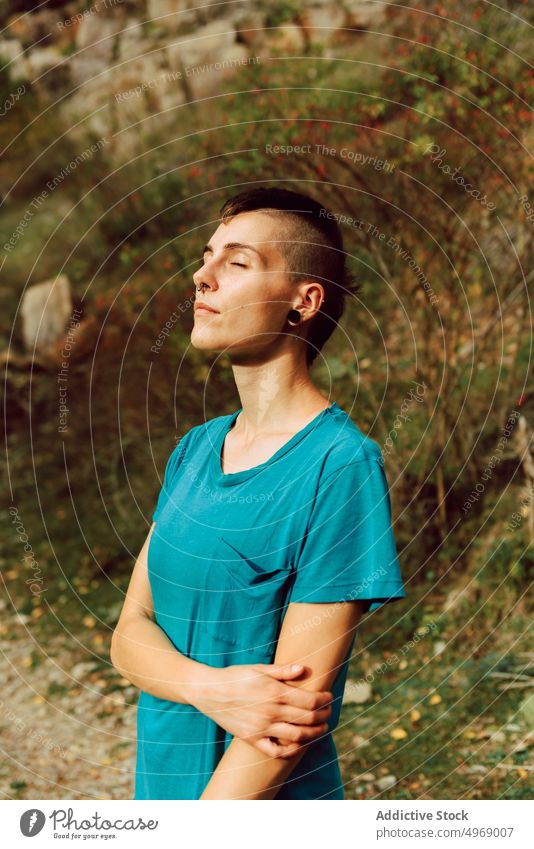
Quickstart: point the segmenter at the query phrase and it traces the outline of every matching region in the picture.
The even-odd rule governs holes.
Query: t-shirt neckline
[[[220,486],[227,486],[240,483],[250,478],[277,461],[288,452],[312,430],[316,427],[320,420],[328,414],[341,410],[335,401],[330,406],[323,409],[306,425],[296,433],[266,461],[249,469],[243,470],[233,473],[223,473],[221,466],[221,453],[224,441],[227,435],[242,409],[240,408],[225,418],[212,447],[210,467],[212,479]]]

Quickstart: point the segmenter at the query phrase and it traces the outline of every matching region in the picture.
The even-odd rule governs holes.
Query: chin
[[[191,334],[190,341],[192,346],[200,350],[213,351],[221,350],[221,345],[217,342],[215,333],[211,332],[209,328],[193,327]]]

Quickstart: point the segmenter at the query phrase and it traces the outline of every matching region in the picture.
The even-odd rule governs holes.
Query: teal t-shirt
[[[405,596],[392,527],[390,497],[382,454],[377,444],[363,434],[336,402],[321,412],[263,464],[232,474],[223,474],[220,459],[223,441],[241,410],[210,420],[187,431],[170,455],[153,518],[156,524],[148,547],[148,571],[156,621],[181,654],[214,667],[274,662],[277,640],[287,605],[292,602],[333,602],[364,599],[366,612]],[[198,799],[233,736],[192,706],[160,699],[142,691],[137,705],[137,750],[135,799]],[[332,733],[338,721],[353,642],[331,689],[334,696],[328,732],[313,742],[279,791],[275,799],[344,799],[343,784]]]

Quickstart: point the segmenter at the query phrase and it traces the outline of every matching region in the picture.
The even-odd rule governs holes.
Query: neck
[[[256,435],[264,434],[293,432],[308,422],[323,409],[331,405],[332,401],[323,395],[311,380],[305,362],[297,361],[286,352],[277,357],[262,362],[232,363],[233,373],[240,399],[242,410],[234,427],[246,438],[253,439]]]

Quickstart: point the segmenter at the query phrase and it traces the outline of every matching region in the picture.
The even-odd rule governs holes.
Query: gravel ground
[[[46,646],[36,636],[35,624],[28,617],[10,616],[3,609],[0,648],[0,737],[2,752],[0,767],[0,797],[7,799],[133,799],[135,757],[135,716],[138,691],[87,651],[84,656],[82,646],[68,647],[68,637],[59,635],[48,640]],[[93,640],[99,642],[103,639],[94,633]],[[105,655],[105,649],[101,646],[98,653]]]

